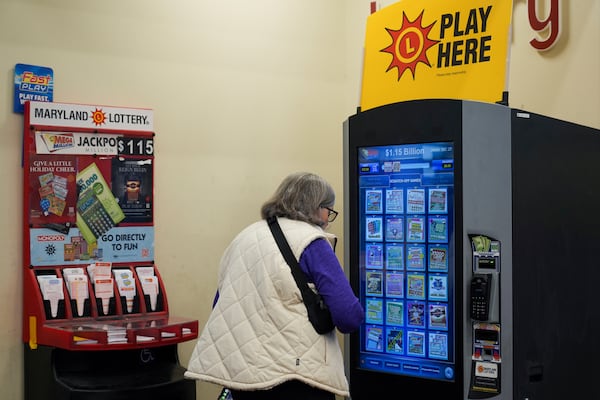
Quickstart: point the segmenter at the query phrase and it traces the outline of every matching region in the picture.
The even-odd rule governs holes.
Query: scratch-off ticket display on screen
[[[360,279],[360,296],[366,315],[361,331],[360,364],[362,369],[441,380],[453,380],[455,373],[454,330],[454,302],[453,298],[454,278],[453,252],[454,218],[453,214],[454,194],[454,161],[453,142],[363,147],[358,148]]]

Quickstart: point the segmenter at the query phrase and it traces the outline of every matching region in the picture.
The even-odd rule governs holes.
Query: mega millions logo
[[[453,13],[441,14],[440,18],[429,24],[425,22],[425,9],[412,21],[403,11],[401,26],[397,29],[384,27],[392,41],[379,52],[391,54],[392,58],[386,71],[397,70],[398,82],[406,71],[410,71],[415,81],[418,67],[420,63],[429,68],[435,68],[439,70],[449,67],[456,67],[490,61],[491,47],[490,43],[492,36],[486,33],[487,29],[487,22],[492,10],[491,6],[475,8],[464,12],[457,11]]]

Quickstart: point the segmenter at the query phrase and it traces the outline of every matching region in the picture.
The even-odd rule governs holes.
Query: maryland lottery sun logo
[[[403,11],[401,27],[397,29],[385,28],[390,37],[392,42],[379,52],[391,54],[392,59],[385,73],[397,68],[398,82],[408,69],[415,81],[418,63],[421,63],[432,69],[432,59],[436,61],[435,68],[440,69],[490,61],[491,45],[490,47],[491,35],[485,35],[487,28],[487,23],[492,6],[485,8],[471,9],[466,17],[460,12],[442,14],[439,22],[439,30],[433,30],[438,20],[426,26],[423,20],[425,10],[421,11],[420,15],[411,21]],[[437,52],[427,52],[433,48],[437,48]],[[439,38],[434,37],[439,31]],[[438,57],[430,59],[430,55]]]
[[[106,114],[104,113],[102,109],[100,109],[96,108],[95,111],[91,112],[91,115],[93,123],[97,126],[103,125],[105,123],[106,119]]]

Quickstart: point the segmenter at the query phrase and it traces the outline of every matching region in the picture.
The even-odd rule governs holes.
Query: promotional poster
[[[512,12],[512,1],[476,0],[459,0],[451,2],[440,0],[431,1],[403,0],[382,9],[370,15],[367,21],[366,36],[364,48],[364,63],[360,106],[363,111],[379,106],[407,100],[444,98],[474,100],[494,103],[503,100],[507,79],[506,75],[509,53],[509,34]]]
[[[54,78],[54,74],[52,68],[23,64],[16,64],[14,75],[14,113],[24,113],[24,103],[27,101],[53,102]]]
[[[141,134],[135,132],[152,126],[152,113],[145,109],[126,109],[110,107],[31,102],[30,118],[46,129],[29,131],[27,164],[29,185],[26,195],[28,202],[30,257],[33,266],[85,264],[93,261],[116,262],[152,262],[154,258],[153,198],[154,148],[152,132]],[[51,125],[112,126],[113,132],[95,132],[79,128],[50,130]]]

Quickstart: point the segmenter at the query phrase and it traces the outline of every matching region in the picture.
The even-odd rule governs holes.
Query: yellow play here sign
[[[509,33],[512,10],[512,0],[401,0],[369,16],[367,23],[361,97],[361,109],[366,110],[379,106],[407,100],[440,98],[459,99],[492,102],[500,101],[505,88],[509,43]]]

